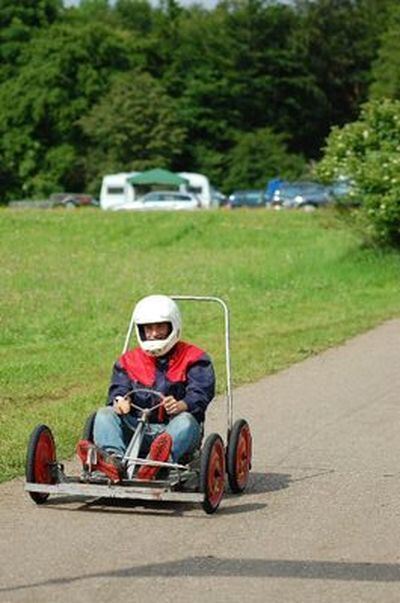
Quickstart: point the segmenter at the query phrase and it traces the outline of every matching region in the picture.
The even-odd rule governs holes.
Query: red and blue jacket
[[[166,396],[171,395],[178,400],[184,400],[188,406],[188,411],[200,422],[204,421],[206,408],[215,395],[215,373],[210,357],[201,349],[194,345],[179,341],[167,355],[159,357],[154,357],[147,354],[139,347],[128,351],[119,358],[114,365],[108,395],[108,404],[112,405],[114,398],[119,395],[123,396],[135,389],[150,388],[159,392]],[[160,402],[153,394],[144,392],[130,394],[135,405],[144,408],[149,408]],[[166,414],[155,411],[151,422],[167,422]]]

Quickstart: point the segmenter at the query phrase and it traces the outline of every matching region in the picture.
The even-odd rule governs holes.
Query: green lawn
[[[104,402],[113,361],[121,351],[133,305],[139,297],[152,293],[213,295],[223,297],[231,307],[233,379],[236,385],[257,379],[338,343],[391,317],[400,315],[400,255],[393,252],[376,252],[362,247],[356,235],[329,212],[310,214],[258,211],[216,211],[182,214],[103,212],[99,210],[0,210],[1,253],[1,316],[0,481],[22,473],[27,439],[32,428],[40,421],[49,424],[55,432],[59,458],[71,455],[87,414]],[[221,389],[224,381],[222,318],[217,307],[184,304],[184,336],[207,348],[215,359]]]

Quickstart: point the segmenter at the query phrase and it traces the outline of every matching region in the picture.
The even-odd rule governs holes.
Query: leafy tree
[[[232,3],[236,10],[228,11],[227,22],[227,30],[232,38],[232,52],[234,59],[234,69],[237,75],[233,83],[235,94],[235,107],[240,117],[240,122],[235,125],[243,131],[268,126],[287,134],[289,140],[294,140],[302,126],[304,112],[310,105],[315,108],[318,92],[312,79],[304,68],[305,62],[304,47],[299,44],[295,36],[299,23],[297,14],[292,6],[267,4],[261,0],[251,0],[245,3]]]
[[[85,175],[83,171],[83,158],[86,153],[86,142],[78,120],[89,110],[107,90],[112,73],[130,69],[135,63],[133,44],[125,35],[108,26],[93,22],[88,24],[55,24],[27,44],[21,56],[22,65],[17,75],[0,85],[0,154],[3,160],[3,167],[9,175],[13,186],[7,186],[3,199],[15,196],[42,196],[59,189],[82,190],[85,186]]]
[[[383,35],[378,57],[372,69],[372,76],[373,82],[371,86],[371,94],[372,98],[387,97],[396,99],[400,99],[400,8],[396,3],[392,8],[387,30]]]
[[[224,157],[227,149],[232,146],[233,136],[232,130],[234,89],[231,83],[235,76],[234,67],[229,49],[230,40],[225,31],[225,15],[220,11],[208,11],[194,5],[190,10],[181,10],[174,16],[175,24],[171,32],[167,48],[163,50],[165,38],[162,32],[168,27],[161,21],[156,24],[155,34],[159,38],[160,60],[155,63],[154,54],[150,60],[150,70],[154,76],[160,78],[169,95],[177,99],[177,114],[183,128],[188,132],[181,155],[175,164],[178,169],[206,172],[214,182],[220,182],[224,171]]]
[[[104,173],[125,170],[142,170],[156,166],[169,168],[174,167],[174,160],[180,154],[185,133],[177,118],[175,102],[167,95],[160,83],[147,73],[129,72],[115,78],[107,93],[80,122],[83,129],[91,144],[92,151],[87,160],[88,170],[94,185]]]
[[[229,164],[227,176],[224,183],[224,190],[231,190],[239,188],[255,188],[264,189],[267,181],[278,175],[286,179],[292,179],[300,176],[305,166],[305,162],[302,157],[294,155],[288,153],[283,135],[274,133],[270,128],[263,128],[250,133],[239,135],[237,143],[229,155]]]
[[[0,188],[3,200],[18,195],[41,196],[58,189],[81,190],[96,183],[102,171],[149,166],[155,161],[173,169],[204,171],[219,185],[238,183],[239,172],[249,185],[269,176],[268,170],[281,161],[279,172],[297,167],[298,156],[316,157],[332,124],[343,124],[356,116],[360,102],[365,99],[370,79],[370,64],[375,56],[390,5],[393,13],[374,74],[378,87],[389,64],[392,71],[390,88],[396,94],[395,34],[398,20],[395,0],[299,0],[288,3],[266,0],[223,0],[211,11],[197,5],[182,7],[177,0],[163,0],[156,6],[148,0],[81,0],[79,6],[64,8],[61,0],[0,0],[0,113]],[[242,163],[251,171],[241,172]]]
[[[115,7],[115,13],[120,25],[126,29],[138,32],[143,35],[149,35],[152,31],[154,27],[155,12],[150,3],[146,0],[117,0]]]
[[[400,101],[384,100],[374,100],[364,105],[358,120],[341,128],[334,127],[328,139],[325,154],[317,169],[320,177],[324,180],[330,182],[341,177],[349,177],[354,183],[355,189],[353,195],[362,199],[361,215],[365,222],[368,235],[382,243],[400,247],[400,159],[399,155],[400,141]]]
[[[281,5],[273,6],[257,0],[245,3],[228,0],[220,3],[214,11],[207,11],[195,5],[188,11],[181,11],[175,17],[175,47],[170,64],[161,70],[161,76],[168,92],[179,97],[179,115],[188,133],[186,148],[181,158],[196,170],[207,172],[215,182],[222,183],[226,172],[229,153],[236,145],[239,134],[268,127],[287,133],[289,145],[308,121],[301,114],[301,109],[311,117],[318,93],[302,67],[304,62],[297,48],[292,47],[292,38],[296,25],[296,18],[292,8]]]
[[[14,72],[24,45],[40,30],[55,22],[62,11],[62,0],[17,0],[0,0],[0,57],[2,65],[0,72],[0,81],[4,80]]]
[[[379,37],[385,26],[385,17],[388,5],[388,0],[297,0],[297,8],[300,20],[297,37],[306,45],[306,67],[308,74],[313,75],[321,93],[320,104],[314,105],[316,112],[315,119],[308,117],[306,123],[311,126],[314,136],[314,145],[308,145],[305,140],[300,144],[307,154],[318,155],[320,146],[327,135],[332,125],[342,125],[357,118],[361,103],[367,99],[371,65],[376,55],[379,42]]]

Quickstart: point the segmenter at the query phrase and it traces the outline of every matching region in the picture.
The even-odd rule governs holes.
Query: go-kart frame
[[[244,491],[248,483],[251,466],[252,448],[252,437],[248,422],[241,418],[234,421],[231,373],[230,336],[230,313],[227,305],[220,297],[206,296],[173,295],[169,296],[178,302],[204,302],[217,304],[223,310],[225,342],[226,403],[227,436],[225,444],[220,434],[214,432],[207,436],[199,449],[195,452],[187,463],[163,463],[141,458],[139,452],[144,430],[149,418],[149,410],[140,409],[141,414],[137,428],[128,447],[124,460],[128,477],[115,484],[108,478],[91,471],[91,458],[87,459],[84,470],[77,476],[66,475],[63,463],[57,462],[55,441],[50,427],[40,423],[32,432],[27,449],[25,489],[36,504],[46,503],[50,495],[79,496],[97,499],[125,499],[196,503],[200,503],[206,513],[214,513],[218,508],[224,495],[226,476],[232,493],[240,493]],[[143,480],[136,477],[135,472],[143,463],[169,470],[166,479]],[[93,427],[95,412],[87,418],[82,437],[93,442]],[[122,352],[128,351],[134,327],[133,310]]]

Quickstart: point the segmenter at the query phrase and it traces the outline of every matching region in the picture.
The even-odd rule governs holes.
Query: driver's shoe
[[[104,474],[113,482],[117,483],[121,481],[123,470],[121,459],[115,455],[95,446],[96,445],[88,440],[79,440],[76,451],[78,456],[82,462],[85,469],[91,471],[98,471]]]
[[[147,459],[160,462],[167,462],[171,452],[173,440],[169,433],[164,432],[157,436],[152,442]],[[147,480],[151,480],[155,478],[161,467],[148,465],[142,465],[138,470],[136,476],[140,479]]]

